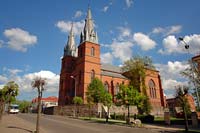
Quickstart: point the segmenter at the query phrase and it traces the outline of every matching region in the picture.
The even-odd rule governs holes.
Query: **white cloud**
[[[168,61],[168,68],[170,69],[168,69],[170,73],[175,73],[173,74],[177,73],[177,74],[181,72],[190,66],[182,62],[176,61],[174,62]]]
[[[119,27],[116,29],[118,29],[120,33],[119,34],[119,39],[122,40],[126,40],[125,37],[130,37],[131,33],[131,32],[130,28],[124,27]]]
[[[132,56],[132,51],[133,43],[129,41],[125,41],[119,42],[121,41],[114,40],[111,45],[112,53],[114,57],[119,59],[123,62],[131,58]]]
[[[69,32],[71,30],[72,22],[73,21],[59,21],[56,23],[56,27],[57,27],[63,32]],[[75,35],[79,35],[81,32],[84,26],[84,20],[79,21],[81,22],[73,22],[73,31]]]
[[[190,66],[185,62],[176,61],[172,62],[173,61],[168,61],[168,63],[166,64],[155,64],[156,68],[160,71],[162,77],[165,77],[165,79],[183,79],[183,77],[184,76],[180,75],[180,71],[181,72],[188,67]]]
[[[108,64],[112,64],[113,60],[113,55],[110,53],[109,52],[101,54],[101,63]]]
[[[126,4],[126,5],[128,8],[131,7],[132,3],[133,5],[133,0],[125,0]]]
[[[173,79],[163,79],[162,87],[166,90],[173,89],[171,90],[175,89],[176,86],[183,85],[183,83]]]
[[[111,0],[108,5],[104,6],[102,10],[103,12],[107,12],[111,5],[113,4]]]
[[[4,31],[4,35],[8,38],[9,41],[7,43],[10,48],[15,50],[18,51],[26,52],[27,51],[27,47],[30,46],[35,45],[33,44],[37,43],[37,37],[35,35],[31,35],[28,31],[25,31],[19,28],[11,28],[13,29],[8,29]]]
[[[54,92],[58,92],[59,86],[59,78],[60,76],[50,71],[42,70],[38,72],[30,73],[22,75],[22,76],[17,73],[22,71],[18,69],[7,69],[7,67],[4,71],[5,73],[8,72],[8,73],[4,75],[0,75],[0,81],[1,85],[4,84],[5,84],[10,81],[14,81],[19,85],[19,89],[20,93],[30,92],[34,89],[31,87],[31,83],[35,77],[41,77],[45,79],[46,79],[47,85],[45,87],[45,93]]]
[[[167,37],[163,39],[163,44],[164,48],[159,50],[158,52],[162,54],[166,54],[179,53],[186,53],[190,52],[188,53],[195,55],[200,52],[199,47],[200,49],[200,35],[194,34],[195,35],[186,36],[183,38],[186,43],[190,46],[188,50],[184,48],[185,44],[181,41],[177,42],[179,41],[174,37],[176,36],[167,36]]]
[[[8,79],[8,78],[2,75],[0,75],[0,83],[5,83]]]
[[[4,86],[5,85],[0,85],[0,89],[2,89]]]
[[[27,83],[28,80],[30,84],[31,83],[35,77],[41,77],[45,79],[46,79],[47,84],[46,88],[45,86],[47,92],[57,92],[59,87],[59,75],[57,75],[54,73],[50,71],[41,70],[40,72],[37,72],[24,75],[23,78]],[[29,86],[27,85],[26,85],[27,87]],[[27,89],[29,88],[24,88]]]
[[[163,45],[165,50],[160,50],[159,53],[164,54],[170,54],[174,52],[179,52],[180,50],[184,50],[180,48],[182,47],[178,45],[178,42],[176,38],[174,37],[176,36],[169,36],[165,38],[164,38],[162,42],[163,42]]]
[[[168,32],[165,34],[168,35],[175,34],[180,33],[180,32],[182,28],[182,26],[180,25],[175,25],[177,26],[172,26],[170,27]]]
[[[184,62],[174,61],[175,62],[170,61],[169,60],[167,64],[155,64],[156,67],[160,72],[162,83],[162,87],[164,90],[164,91],[168,98],[170,97],[174,97],[175,90],[174,90],[176,86],[181,85],[186,85],[188,84],[187,79],[183,77],[180,73],[181,72],[188,67],[188,66],[189,65]]]
[[[9,71],[12,75],[16,75],[18,73],[23,71],[19,69],[8,69]]]
[[[192,35],[188,35],[184,37],[184,41],[189,45],[189,50],[190,54],[194,54],[195,55],[200,53],[200,34],[194,34]],[[182,45],[186,45],[182,42],[180,42],[180,46],[181,44],[183,48],[184,46]]]
[[[141,46],[141,49],[145,51],[152,49],[156,46],[156,42],[149,38],[150,37],[142,33],[135,33],[133,36],[134,41],[140,46]]]
[[[103,6],[105,7],[101,10],[104,12],[108,12],[107,11],[109,7],[110,6]]]
[[[157,27],[153,29],[152,33],[157,34],[165,32],[165,29],[160,27]]]
[[[126,40],[128,41],[121,41],[114,39],[112,43],[110,44],[106,44],[100,45],[108,49],[110,49],[111,52],[105,53],[101,55],[101,62],[103,63],[107,63],[111,64],[115,57],[115,60],[120,59],[121,62],[123,62],[131,58],[132,56],[132,48],[134,44],[130,41]]]
[[[82,16],[83,14],[83,12],[79,10],[77,11],[76,12],[74,16],[74,18],[78,18]]]
[[[4,41],[2,40],[0,40],[0,48],[3,47]]]
[[[182,26],[180,25],[172,25],[174,26],[162,27],[157,27],[152,30],[152,33],[155,34],[164,34],[162,35],[166,36],[174,34],[180,33],[182,29]]]

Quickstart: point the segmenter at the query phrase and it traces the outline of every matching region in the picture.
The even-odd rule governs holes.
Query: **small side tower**
[[[66,46],[64,48],[64,54],[62,60],[61,71],[60,75],[59,92],[59,99],[58,104],[61,105],[70,104],[72,100],[72,96],[73,97],[75,92],[74,91],[71,87],[73,83],[73,79],[70,77],[72,74],[75,68],[75,63],[77,55],[77,50],[75,42],[75,40],[73,32],[73,23],[71,29],[69,36],[68,35],[68,40]]]

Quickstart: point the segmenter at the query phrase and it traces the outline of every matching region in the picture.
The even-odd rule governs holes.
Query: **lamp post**
[[[70,78],[74,79],[75,83],[74,93],[74,97],[76,97],[76,78],[74,76],[70,76]]]
[[[70,78],[74,79],[75,83],[74,92],[74,99],[76,96],[76,78],[74,76],[70,76]],[[76,103],[74,103],[75,107],[74,105],[74,114],[73,114],[75,118],[76,116]]]
[[[200,109],[200,105],[199,96],[196,83],[195,82],[195,76],[193,71],[192,73],[192,77],[194,81],[193,84],[194,82],[195,92],[196,90],[197,102],[197,108]],[[188,54],[189,54],[189,46],[184,40],[184,38],[180,37],[179,36],[179,40],[183,42],[185,45],[185,49],[187,49],[188,50]],[[195,67],[191,58],[190,61],[192,63],[192,72],[194,68],[193,67]]]

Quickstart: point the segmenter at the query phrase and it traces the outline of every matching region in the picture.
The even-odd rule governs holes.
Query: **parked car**
[[[19,105],[15,104],[11,104],[9,109],[9,113],[12,114],[18,114],[19,112]]]

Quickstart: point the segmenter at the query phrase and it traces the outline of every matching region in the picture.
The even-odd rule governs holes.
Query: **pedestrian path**
[[[149,124],[145,124],[144,126],[145,128],[158,129],[172,131],[178,131],[185,130],[185,126],[183,125],[161,125]],[[189,128],[189,130],[193,130],[200,131],[200,127],[197,127],[195,128],[190,125]]]
[[[32,123],[28,121],[26,121],[18,117],[17,118],[17,114],[5,114],[3,117],[1,122],[0,123],[0,133],[33,133],[35,130],[35,124]],[[41,128],[41,133],[45,133],[46,132],[42,129]]]

